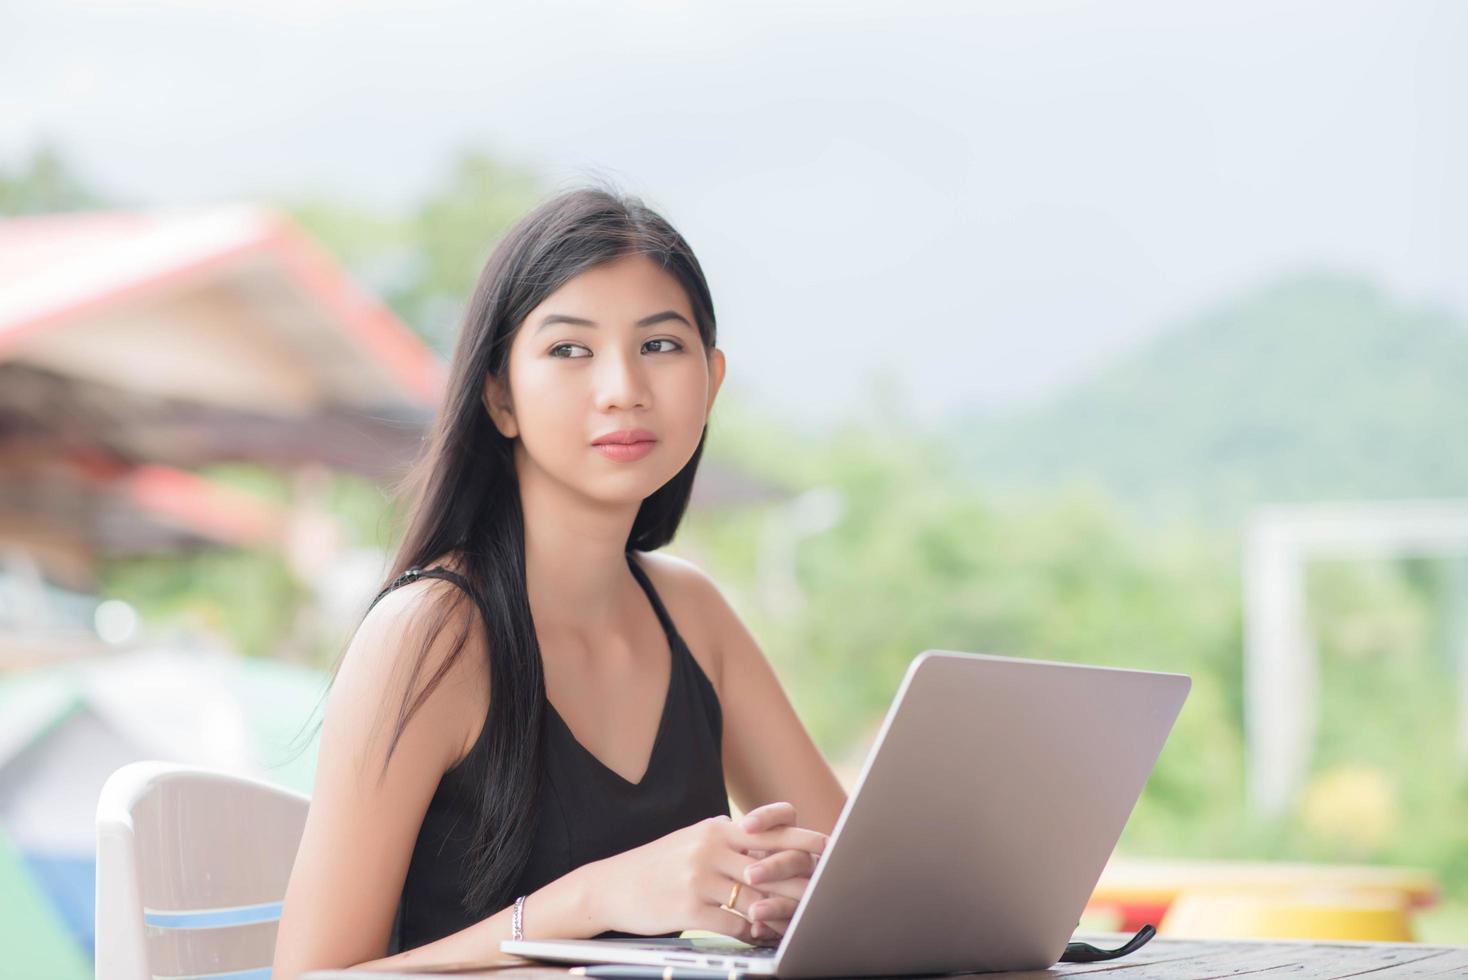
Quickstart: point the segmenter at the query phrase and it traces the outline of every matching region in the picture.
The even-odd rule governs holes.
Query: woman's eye
[[[559,354],[560,351],[580,350],[587,351],[581,345],[566,343],[556,345],[550,349],[549,354],[554,357],[561,357],[565,359],[579,359],[584,356],[591,356],[589,350],[583,355]],[[645,343],[650,344],[669,344],[673,347],[655,352],[671,352],[682,349],[682,344],[670,338],[656,338]]]

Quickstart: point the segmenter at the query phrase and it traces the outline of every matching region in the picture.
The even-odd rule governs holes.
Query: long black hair
[[[470,850],[470,883],[464,909],[480,919],[504,907],[529,858],[541,775],[541,730],[547,702],[541,658],[526,588],[523,513],[510,440],[496,429],[481,398],[485,379],[492,375],[507,383],[509,346],[520,324],[550,293],[592,266],[635,253],[650,257],[679,281],[687,293],[706,355],[716,346],[716,326],[711,296],[700,265],[682,235],[637,197],[604,187],[584,187],[556,195],[533,208],[498,241],[478,278],[453,351],[444,401],[412,469],[397,493],[409,502],[405,528],[382,584],[386,590],[406,571],[453,552],[484,621],[487,649],[473,651],[488,658],[491,704],[486,721],[488,751],[466,775],[481,788]],[[690,459],[676,475],[642,502],[627,539],[627,550],[656,550],[672,540],[686,509],[707,433],[707,425]],[[436,635],[465,607],[460,589],[435,589],[434,616],[415,659],[384,762],[383,772],[409,720],[464,652],[468,630],[462,632],[449,656],[416,696],[412,695]]]

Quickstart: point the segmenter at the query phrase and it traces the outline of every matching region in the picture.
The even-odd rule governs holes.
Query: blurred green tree
[[[0,216],[16,216],[75,211],[101,207],[106,202],[75,169],[58,147],[49,142],[37,146],[23,164],[13,172],[0,170]]]

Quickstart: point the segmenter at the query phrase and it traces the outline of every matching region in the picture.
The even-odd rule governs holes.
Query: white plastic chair
[[[310,797],[257,780],[191,765],[146,760],[122,766],[109,777],[100,793],[96,816],[97,850],[95,946],[97,980],[151,980],[155,977],[202,977],[230,973],[230,980],[268,980],[284,894],[305,823]]]

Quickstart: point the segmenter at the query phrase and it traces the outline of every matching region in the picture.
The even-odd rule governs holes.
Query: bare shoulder
[[[444,769],[451,767],[465,756],[479,734],[479,725],[487,715],[489,694],[488,641],[482,618],[472,599],[454,584],[432,576],[403,584],[385,594],[366,614],[342,663],[341,674],[351,671],[373,679],[372,688],[388,694],[379,707],[395,710],[402,704],[418,704],[416,723],[438,728],[438,739],[451,750]],[[389,732],[397,719],[389,715],[384,722]]]
[[[444,773],[458,759],[473,718],[471,704],[488,700],[484,648],[470,649],[481,630],[450,582],[421,578],[385,593],[367,612],[350,641],[331,688],[322,727],[310,805],[286,893],[275,945],[273,967],[276,976],[296,976],[312,966],[358,963],[383,956],[421,823]]]
[[[703,569],[688,559],[666,553],[638,551],[634,555],[648,575],[680,633],[722,699],[721,680],[724,654],[719,639],[727,633],[721,626],[733,613],[717,585]]]

